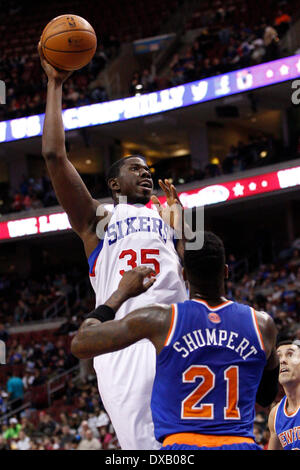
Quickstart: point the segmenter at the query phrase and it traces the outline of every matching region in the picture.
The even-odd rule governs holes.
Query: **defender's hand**
[[[167,200],[167,204],[165,208],[160,204],[159,200],[154,194],[151,198],[152,203],[154,204],[164,222],[171,226],[176,232],[180,233],[182,232],[183,224],[184,217],[183,216],[184,209],[174,186],[166,178],[165,181],[159,180],[159,184],[161,188],[164,192]]]
[[[59,70],[52,66],[46,59],[43,53],[41,42],[39,42],[38,45],[38,51],[40,58],[41,64],[49,80],[54,80],[56,83],[61,84],[73,73],[70,71]]]
[[[148,281],[144,282],[146,278],[152,276],[156,275],[155,271],[151,268],[144,266],[139,266],[131,270],[125,272],[120,282],[117,290],[122,298],[122,299],[126,300],[132,297],[138,296],[146,291],[153,285],[156,280],[154,277],[151,277]]]

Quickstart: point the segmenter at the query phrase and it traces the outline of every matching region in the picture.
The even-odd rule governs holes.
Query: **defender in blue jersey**
[[[279,381],[284,390],[285,395],[282,399],[271,411],[269,417],[270,440],[268,450],[300,450],[300,344],[299,340],[294,341],[288,340],[280,342],[277,348],[280,364]]]
[[[81,359],[123,348],[146,337],[153,343],[157,351],[156,374],[153,387],[151,407],[156,439],[162,443],[162,449],[187,450],[220,449],[225,450],[240,449],[255,450],[261,449],[254,441],[253,428],[256,401],[263,406],[269,405],[276,397],[278,378],[278,359],[275,348],[277,333],[272,317],[263,312],[257,312],[251,307],[227,300],[224,296],[225,292],[224,279],[228,276],[223,243],[217,236],[205,231],[203,249],[184,251],[184,269],[189,286],[190,300],[169,306],[163,305],[148,306],[133,312],[121,320],[100,323],[102,310],[110,308],[114,313],[128,297],[134,296],[151,287],[153,280],[144,285],[143,281],[151,270],[140,267],[125,273],[118,289],[103,306],[98,307],[90,316],[95,323],[85,324],[72,341],[72,352]]]

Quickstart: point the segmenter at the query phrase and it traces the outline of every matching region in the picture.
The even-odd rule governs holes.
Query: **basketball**
[[[57,17],[50,21],[44,29],[41,38],[41,42],[43,53],[47,61],[53,66],[58,69],[69,71],[74,71],[82,68],[90,62],[95,53],[97,45],[97,38],[93,27],[83,18],[76,15],[66,14]]]

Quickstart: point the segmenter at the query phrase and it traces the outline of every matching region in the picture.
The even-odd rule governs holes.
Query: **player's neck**
[[[190,298],[193,299],[205,300],[208,304],[214,306],[214,305],[218,305],[223,302],[226,301],[224,289],[220,286],[219,288],[205,288],[195,287],[191,286],[190,294]]]
[[[293,413],[299,409],[300,405],[300,382],[296,385],[291,384],[289,385],[284,387],[287,398],[287,410],[289,413]]]

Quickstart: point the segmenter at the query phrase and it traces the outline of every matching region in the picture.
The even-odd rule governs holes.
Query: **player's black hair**
[[[287,339],[285,340],[279,341],[276,345],[276,349],[280,347],[280,346],[287,345],[295,345],[299,347],[300,349],[300,340]]]
[[[185,249],[184,254],[184,266],[189,280],[193,281],[194,284],[204,281],[210,281],[215,282],[223,279],[224,274],[225,256],[225,250],[223,242],[218,236],[213,233],[208,231],[204,231],[204,239],[203,248],[196,250],[189,250]]]

